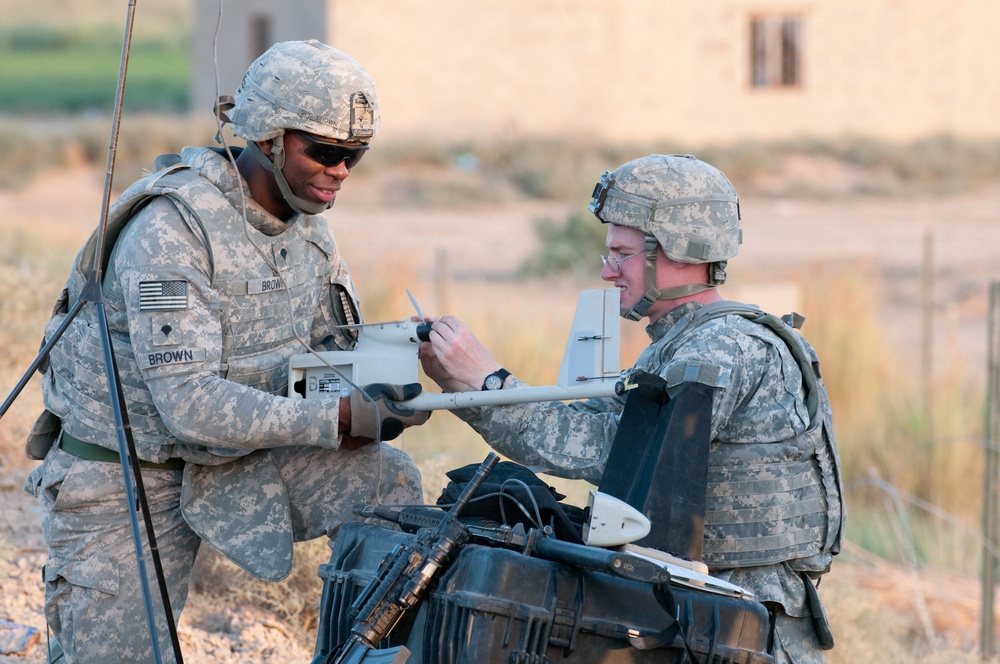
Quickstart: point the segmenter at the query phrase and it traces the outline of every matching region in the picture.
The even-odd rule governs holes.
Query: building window
[[[265,52],[272,44],[272,22],[269,16],[262,15],[255,15],[250,18],[249,43],[251,52],[249,61],[252,61]]]
[[[799,17],[777,16],[752,18],[750,27],[751,85],[756,88],[795,87],[801,85],[801,45],[802,21]]]

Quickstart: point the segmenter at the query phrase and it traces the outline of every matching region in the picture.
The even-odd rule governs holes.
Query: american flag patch
[[[139,283],[140,311],[186,310],[188,306],[188,283],[183,280],[174,280],[170,281],[145,281]]]

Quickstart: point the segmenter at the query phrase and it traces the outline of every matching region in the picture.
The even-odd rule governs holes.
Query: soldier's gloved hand
[[[350,393],[351,425],[350,435],[355,437],[373,439],[378,436],[382,440],[392,440],[399,436],[405,428],[422,424],[430,418],[430,411],[420,411],[402,406],[399,402],[414,398],[423,390],[419,383],[400,385],[381,383],[373,383]]]

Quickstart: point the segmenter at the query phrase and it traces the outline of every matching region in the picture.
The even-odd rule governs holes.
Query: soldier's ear
[[[259,148],[264,155],[271,157],[277,152],[274,148],[275,148],[275,143],[273,139],[269,139],[264,141],[257,141],[256,143]]]

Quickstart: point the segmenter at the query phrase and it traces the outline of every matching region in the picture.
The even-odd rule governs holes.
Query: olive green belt
[[[100,446],[82,441],[63,431],[60,438],[60,447],[65,451],[81,459],[93,461],[113,463],[120,463],[120,455],[116,452]],[[177,458],[173,458],[161,463],[157,463],[141,460],[139,461],[140,468],[160,470],[181,470],[184,466],[184,460]]]

